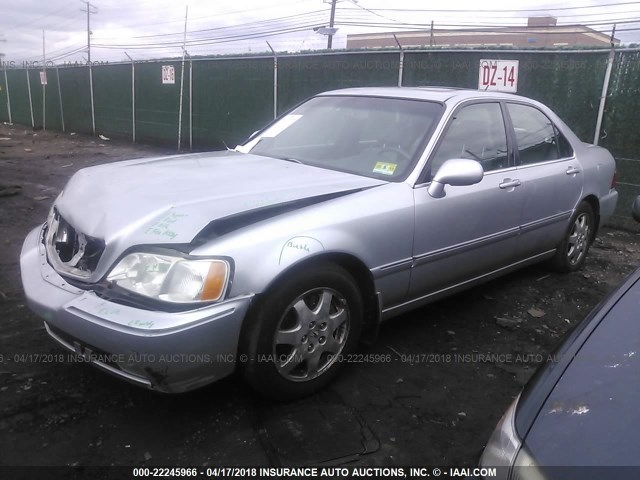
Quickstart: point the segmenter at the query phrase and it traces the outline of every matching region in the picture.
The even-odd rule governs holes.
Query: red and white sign
[[[519,61],[515,60],[502,60],[480,59],[479,72],[478,89],[481,90],[510,92],[514,93],[517,92],[518,76],[518,71]]]
[[[162,83],[165,84],[175,84],[175,69],[173,65],[163,65],[162,68]]]

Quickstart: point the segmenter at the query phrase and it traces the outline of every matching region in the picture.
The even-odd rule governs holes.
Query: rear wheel
[[[341,357],[355,349],[361,332],[362,314],[362,300],[356,283],[348,272],[336,265],[328,264],[309,268],[287,278],[265,295],[247,320],[242,349],[248,360],[243,364],[245,377],[255,389],[264,395],[281,399],[289,399],[308,395],[323,387],[333,379],[341,366]]]
[[[569,229],[559,246],[555,256],[552,261],[552,265],[557,271],[564,272],[570,272],[578,270],[584,263],[592,238],[594,227],[594,215],[592,207],[586,202],[582,202],[572,216]]]

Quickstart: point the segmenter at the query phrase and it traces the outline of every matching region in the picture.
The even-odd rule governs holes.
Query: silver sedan
[[[535,101],[514,95],[443,88],[364,88],[327,92],[309,99],[232,150],[129,161],[83,169],[74,175],[54,203],[46,222],[27,236],[21,255],[22,278],[29,306],[44,319],[46,329],[55,340],[99,367],[132,382],[167,393],[191,390],[239,370],[253,387],[265,395],[288,398],[309,394],[328,384],[362,341],[375,339],[379,322],[523,266],[546,260],[557,270],[569,272],[580,268],[600,225],[612,215],[617,201],[614,160],[607,150],[581,142],[552,111]]]

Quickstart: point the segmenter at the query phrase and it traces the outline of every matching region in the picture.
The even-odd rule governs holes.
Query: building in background
[[[529,17],[527,26],[472,29],[433,29],[417,31],[386,32],[365,34],[353,34],[347,35],[347,49],[397,47],[394,34],[402,46],[407,47],[502,47],[535,48],[590,47],[606,47],[611,46],[612,41],[610,36],[582,25],[566,25],[558,26],[556,17]],[[613,38],[613,45],[619,45],[620,40]]]

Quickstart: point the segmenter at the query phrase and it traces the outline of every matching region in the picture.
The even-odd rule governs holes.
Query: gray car
[[[559,271],[578,270],[599,227],[613,212],[616,204],[615,161],[605,149],[581,142],[553,112],[538,102],[514,95],[445,88],[364,88],[327,92],[307,100],[233,150],[134,160],[84,169],[74,175],[54,203],[46,223],[34,229],[25,240],[21,257],[22,279],[29,306],[42,317],[51,337],[101,368],[130,381],[164,392],[182,392],[215,381],[239,369],[254,388],[267,395],[285,399],[308,394],[326,385],[352,356],[360,340],[373,340],[382,321],[526,265],[547,260]]]

